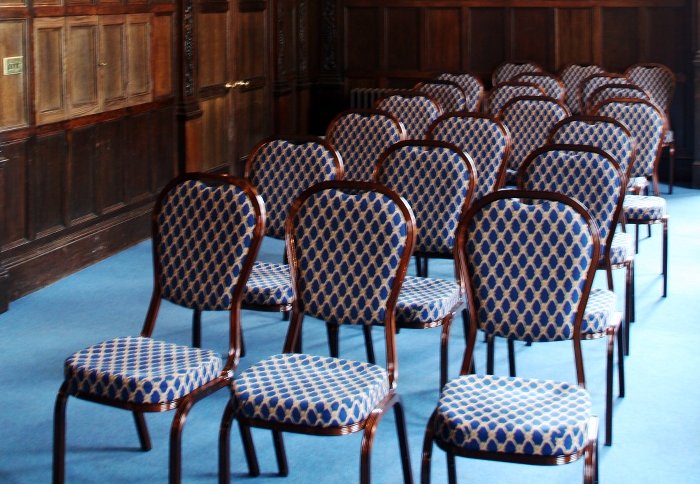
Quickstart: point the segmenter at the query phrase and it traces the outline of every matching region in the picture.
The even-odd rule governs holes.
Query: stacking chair
[[[449,113],[438,118],[431,126],[426,137],[432,139],[454,144],[471,157],[475,166],[477,177],[473,200],[477,200],[490,192],[498,190],[505,183],[506,169],[506,164],[510,148],[510,136],[503,124],[490,115],[475,113]]]
[[[363,432],[360,465],[360,482],[370,483],[370,456],[377,426],[387,410],[394,408],[404,481],[410,483],[412,479],[403,409],[397,386],[397,363],[395,337],[395,307],[411,255],[415,239],[413,215],[407,204],[394,192],[378,184],[344,181],[331,181],[317,184],[304,192],[295,202],[286,223],[288,256],[297,295],[283,352],[255,363],[236,377],[231,387],[231,396],[223,415],[220,433],[219,482],[230,481],[230,431],[233,418],[239,422],[250,474],[258,476],[259,470],[250,427],[272,429],[280,475],[288,475],[282,432],[332,436]],[[385,338],[386,366],[311,354],[295,353],[305,315],[338,324],[383,325]]]
[[[467,109],[467,96],[465,92],[459,84],[454,81],[433,79],[420,82],[415,85],[413,89],[430,94],[434,97],[442,108],[444,112],[462,111]]]
[[[579,86],[582,80],[594,74],[600,74],[605,72],[603,68],[595,64],[568,64],[559,71],[559,76],[566,88],[566,103],[570,111],[574,114],[580,114],[579,103]]]
[[[674,133],[670,126],[670,108],[672,103],[676,82],[675,75],[671,69],[664,65],[660,64],[647,63],[645,64],[636,64],[629,67],[624,73],[632,82],[648,91],[653,101],[663,110],[667,118],[668,126],[664,139],[664,147],[669,148],[669,163],[668,194],[672,194],[673,184],[675,153],[675,148]]]
[[[490,91],[486,101],[486,111],[492,115],[496,115],[508,101],[517,97],[528,96],[546,96],[545,90],[533,82],[519,81],[506,81],[497,85]]]
[[[563,82],[557,77],[551,74],[543,72],[524,72],[514,77],[513,80],[518,81],[532,82],[541,87],[547,96],[554,98],[563,103],[566,101],[566,88]]]
[[[556,123],[570,115],[568,109],[562,104],[550,97],[531,96],[524,96],[515,98],[506,103],[497,115],[497,119],[505,125],[511,136],[511,148],[508,160],[507,173],[507,183],[514,183],[515,174],[523,161],[533,150],[545,144],[548,134]]]
[[[381,110],[386,111],[397,117],[403,124],[406,129],[407,135],[407,139],[423,139],[430,124],[442,114],[443,110],[439,103],[432,95],[422,92],[414,90],[406,90],[402,91],[395,91],[379,99],[375,103],[375,108]]]
[[[265,218],[263,204],[248,181],[221,176],[190,174],[178,178],[168,184],[159,196],[152,216],[154,284],[150,305],[140,336],[117,337],[75,352],[64,363],[64,381],[57,395],[54,418],[53,483],[64,483],[65,461],[66,406],[69,396],[127,410],[133,412],[142,450],[150,450],[151,444],[144,413],[175,410],[170,436],[169,482],[178,483],[181,479],[181,446],[182,432],[189,410],[200,399],[231,384],[240,353],[240,313],[243,290],[262,240]],[[216,352],[151,339],[162,298],[186,308],[229,311],[230,335],[225,363]]]
[[[505,61],[495,68],[492,74],[492,85],[495,86],[501,83],[512,80],[519,74],[525,72],[544,72],[544,69],[537,63],[529,61]]]
[[[371,181],[373,172],[380,154],[387,148],[393,144],[406,139],[406,130],[402,123],[393,115],[387,112],[376,110],[359,110],[355,109],[342,112],[335,117],[328,126],[326,133],[326,139],[342,158],[344,170],[344,180]]]
[[[610,117],[583,115],[577,115],[564,119],[553,127],[548,140],[548,144],[577,144],[597,147],[610,154],[619,165],[621,171],[626,178],[625,183],[629,188],[628,179],[636,154],[636,144],[629,130],[618,121]],[[625,313],[625,354],[629,353],[630,340],[629,336],[630,322],[635,319],[634,274],[634,239],[626,232],[614,231],[614,236],[610,243],[609,260],[612,269],[624,268],[626,272]]]
[[[483,84],[479,78],[473,74],[467,73],[452,74],[450,73],[443,73],[437,76],[437,79],[451,81],[457,83],[463,90],[467,97],[467,104],[465,109],[471,112],[478,112],[483,101],[485,93]]]
[[[402,328],[416,328],[423,329],[442,326],[440,385],[445,384],[447,377],[447,346],[451,322],[455,312],[464,304],[459,285],[453,281],[428,278],[428,257],[453,258],[455,235],[459,220],[471,203],[475,185],[475,169],[472,159],[455,145],[440,141],[409,141],[394,144],[380,158],[375,173],[375,180],[385,185],[406,199],[413,209],[416,220],[416,245],[414,253],[418,266],[417,277],[408,276],[405,281],[397,305],[397,327]],[[367,337],[368,348],[371,348],[371,337]]]
[[[557,193],[504,190],[487,195],[475,203],[460,223],[456,250],[472,321],[460,376],[451,380],[443,387],[438,403],[427,424],[422,455],[421,482],[430,483],[433,442],[447,453],[449,483],[457,483],[455,456],[541,465],[566,464],[585,457],[584,482],[597,482],[597,448],[598,418],[592,415],[590,395],[586,390],[581,344],[583,317],[595,272],[600,250],[596,224],[580,204]],[[487,335],[527,341],[551,341],[572,340],[577,384],[528,378],[470,374],[477,329],[482,329]],[[554,252],[561,257],[547,257]],[[531,204],[526,200],[538,200]]]
[[[619,318],[614,318],[616,298],[613,290],[612,269],[613,262],[620,264],[627,260],[628,246],[616,247],[613,243],[616,227],[621,214],[622,204],[626,188],[624,175],[611,155],[596,147],[581,145],[548,145],[533,152],[524,162],[518,172],[518,187],[523,190],[556,192],[578,201],[586,208],[598,227],[600,240],[600,258],[597,265],[598,269],[607,271],[608,290],[592,289],[582,324],[582,339],[597,339],[608,336],[607,352],[606,419],[606,445],[612,445],[612,413],[613,357],[616,338],[618,345],[619,394],[624,397],[624,370],[623,341],[624,329]],[[511,339],[508,343],[511,376],[515,376],[514,348]],[[493,337],[489,342],[490,370],[493,365]],[[631,292],[631,270],[627,270],[627,294]]]
[[[626,196],[623,205],[623,210],[626,222],[635,225],[636,248],[638,251],[639,225],[647,225],[650,230],[651,225],[659,224],[663,227],[662,239],[662,265],[663,285],[662,296],[666,296],[667,290],[668,215],[666,209],[666,201],[659,196],[658,177],[658,165],[667,124],[665,114],[654,104],[646,100],[623,98],[618,98],[605,101],[594,109],[595,114],[611,117],[618,120],[627,127],[635,140],[637,148],[637,153],[630,177],[642,177],[651,178],[654,196],[650,196],[631,194]]]
[[[591,114],[588,109],[590,97],[595,90],[604,85],[613,83],[618,84],[634,84],[622,74],[605,72],[604,72],[605,73],[595,74],[584,79],[580,82],[578,96],[580,113],[587,113]]]
[[[608,99],[617,98],[634,98],[647,100],[651,100],[648,92],[644,89],[636,85],[627,83],[606,83],[593,90],[588,99],[588,102],[586,108],[586,113],[590,112],[593,107]]]

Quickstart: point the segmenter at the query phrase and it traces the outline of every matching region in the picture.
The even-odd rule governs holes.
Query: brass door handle
[[[100,67],[104,67],[108,65],[108,63],[106,62],[99,62],[98,65]]]
[[[242,88],[247,87],[250,85],[250,81],[238,80],[240,81],[230,82],[226,83],[225,86],[227,89],[236,88]]]

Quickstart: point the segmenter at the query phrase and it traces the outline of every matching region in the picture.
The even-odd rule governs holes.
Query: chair
[[[566,103],[570,111],[574,114],[580,114],[579,103],[579,85],[582,80],[594,74],[600,74],[605,72],[603,68],[595,64],[568,64],[559,71],[559,76],[566,88]]]
[[[544,69],[537,63],[529,61],[505,61],[495,68],[492,74],[492,85],[495,86],[504,82],[513,80],[518,74],[525,72],[544,72]]]
[[[656,105],[648,101],[637,99],[619,98],[605,101],[594,109],[595,114],[611,117],[618,120],[627,127],[634,138],[637,146],[637,153],[630,177],[642,177],[651,178],[655,197],[631,194],[626,196],[623,205],[623,210],[626,222],[635,225],[636,250],[638,250],[639,230],[639,225],[647,225],[651,230],[651,225],[662,224],[662,265],[663,285],[662,294],[664,298],[667,294],[668,216],[666,209],[666,201],[659,196],[658,177],[658,164],[667,124],[665,115]]]
[[[564,103],[566,99],[566,88],[563,82],[557,77],[551,74],[542,72],[524,72],[514,77],[513,80],[518,81],[530,82],[534,83],[542,88],[547,96],[557,99],[560,102]]]
[[[624,397],[624,329],[619,318],[614,318],[616,297],[613,291],[612,270],[613,263],[624,266],[627,260],[633,259],[632,249],[625,245],[616,246],[613,242],[616,227],[621,215],[622,204],[626,188],[624,175],[611,155],[596,147],[581,145],[548,145],[533,152],[523,163],[518,172],[518,187],[523,190],[556,192],[578,201],[586,208],[598,227],[600,240],[600,257],[597,268],[606,272],[609,290],[593,289],[590,294],[582,325],[583,339],[597,339],[608,336],[607,352],[606,432],[605,445],[612,445],[612,411],[613,357],[616,338],[618,345],[619,394]],[[511,376],[515,376],[514,347],[510,340],[508,347],[511,366]],[[627,267],[627,294],[631,293],[631,262]],[[493,365],[493,337],[489,342],[490,369]]]
[[[379,99],[375,103],[375,108],[381,110],[389,112],[395,116],[402,122],[406,129],[408,139],[423,139],[429,125],[443,113],[443,109],[434,97],[429,94],[413,90],[406,90],[402,91],[395,91]]]
[[[495,116],[508,101],[517,97],[528,96],[546,96],[545,90],[533,82],[517,81],[506,81],[495,86],[488,94],[486,104],[486,112]]]
[[[442,326],[441,344],[440,385],[447,381],[447,346],[451,322],[454,314],[464,303],[459,284],[452,281],[428,278],[428,257],[453,258],[455,235],[459,220],[471,203],[475,185],[475,168],[471,158],[454,145],[440,141],[426,141],[406,141],[395,144],[382,155],[375,170],[375,180],[393,190],[408,201],[414,212],[416,223],[416,244],[414,252],[418,268],[416,277],[407,276],[398,301],[396,322],[399,328],[413,328],[424,329]],[[371,348],[371,338],[367,335],[368,348]]]
[[[430,480],[433,442],[447,453],[449,483],[457,483],[455,456],[541,465],[565,464],[584,458],[584,483],[597,482],[597,443],[598,419],[591,414],[591,399],[586,389],[581,344],[583,314],[587,303],[600,251],[596,225],[583,207],[577,202],[555,193],[503,190],[488,195],[475,203],[460,223],[457,242],[461,280],[468,297],[471,320],[469,336],[460,374],[443,387],[438,403],[427,424],[422,455],[421,482],[428,484]],[[573,340],[577,384],[528,378],[470,374],[477,329],[481,329],[488,335],[518,340],[545,341]],[[548,253],[566,254],[566,257],[542,257]],[[531,205],[525,200],[537,200]]]
[[[551,129],[556,123],[570,115],[568,109],[553,98],[541,96],[525,96],[514,98],[504,105],[496,117],[508,130],[511,136],[511,148],[508,160],[507,175],[508,182],[513,183],[516,172],[524,159],[534,150],[544,144]]]
[[[647,91],[637,85],[624,83],[608,83],[600,86],[594,90],[590,94],[586,108],[586,112],[590,112],[593,107],[608,99],[617,98],[635,98],[639,99],[650,100],[650,97]]]
[[[589,99],[593,92],[601,86],[614,83],[617,84],[634,84],[622,74],[604,72],[606,73],[594,74],[584,79],[580,82],[578,96],[580,113],[588,113],[587,108],[589,105]]]
[[[140,336],[117,337],[86,348],[71,355],[64,363],[65,379],[57,395],[54,418],[53,483],[64,483],[65,464],[66,404],[69,396],[127,410],[133,412],[142,450],[150,450],[151,444],[144,413],[176,410],[170,432],[169,483],[179,483],[181,479],[181,437],[186,418],[192,406],[202,398],[230,384],[240,355],[239,324],[243,290],[262,240],[265,218],[263,205],[248,182],[230,177],[188,173],[169,183],[160,194],[152,216],[154,284],[150,305]],[[216,352],[151,339],[162,298],[183,307],[229,311],[230,336],[226,362]]]
[[[363,431],[360,465],[360,482],[370,482],[370,457],[376,429],[385,412],[393,407],[399,441],[404,481],[410,483],[412,479],[403,409],[397,386],[395,306],[410,259],[415,238],[413,216],[407,204],[392,191],[378,184],[343,181],[327,181],[309,188],[293,204],[286,225],[288,240],[287,250],[294,284],[297,295],[283,353],[263,359],[238,375],[231,386],[231,396],[222,417],[219,454],[219,482],[230,482],[230,431],[233,418],[239,422],[250,474],[259,475],[259,469],[251,435],[250,427],[272,429],[280,475],[288,475],[282,432],[332,436]],[[364,362],[293,352],[300,338],[304,315],[339,324],[384,325],[386,367]]]
[[[330,123],[326,132],[326,139],[330,144],[342,157],[344,170],[344,180],[371,181],[373,172],[380,154],[387,148],[393,144],[406,139],[406,130],[402,123],[393,115],[387,112],[376,110],[359,110],[355,109],[341,112]]]
[[[467,104],[465,109],[471,112],[478,112],[484,99],[485,92],[483,84],[479,78],[473,74],[467,73],[452,74],[450,73],[443,73],[437,76],[437,79],[451,81],[457,83],[463,90],[467,97]]]
[[[666,66],[661,64],[645,63],[647,64],[636,64],[631,66],[625,71],[625,75],[634,83],[648,91],[652,100],[663,110],[667,118],[669,125],[664,138],[664,147],[669,148],[668,194],[672,194],[673,184],[675,153],[675,148],[674,133],[670,126],[670,109],[672,102],[675,89],[676,78],[672,70]]]
[[[418,82],[412,89],[432,95],[437,101],[442,108],[444,112],[467,110],[467,96],[465,92],[458,83],[447,80],[440,80],[435,79]]]
[[[499,189],[505,183],[506,169],[506,163],[510,148],[510,136],[504,125],[490,115],[475,113],[450,113],[442,116],[435,121],[429,129],[426,138],[452,143],[458,147],[472,158],[478,176],[474,193],[473,200],[476,200],[491,192]]]

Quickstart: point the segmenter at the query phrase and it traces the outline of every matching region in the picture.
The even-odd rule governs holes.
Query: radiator
[[[366,109],[373,108],[376,100],[391,92],[396,91],[396,89],[386,88],[353,88],[350,92],[350,107],[354,109]]]

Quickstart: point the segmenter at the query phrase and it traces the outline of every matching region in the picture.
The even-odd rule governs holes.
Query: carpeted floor
[[[700,369],[700,218],[700,191],[677,187],[669,202],[669,296],[661,299],[660,255],[661,227],[654,227],[652,238],[641,240],[636,272],[637,321],[632,326],[631,355],[626,359],[627,397],[615,400],[613,447],[603,447],[601,430],[601,481],[611,483],[677,483],[700,482],[700,387],[697,374]],[[0,317],[0,483],[43,483],[51,480],[52,425],[54,398],[62,380],[62,361],[75,350],[114,336],[139,334],[152,288],[150,243],[145,242],[12,303],[9,311]],[[127,412],[71,398],[68,403],[67,482],[163,482],[167,481],[168,435],[173,412],[147,415],[154,449],[141,453],[131,415]],[[253,431],[263,476],[248,479],[238,431],[232,431],[232,481],[310,483],[358,482],[360,435],[324,438],[285,434],[291,474],[283,481],[277,475],[269,431]],[[406,407],[414,479],[419,479],[420,456],[425,425],[438,397],[438,329],[432,330],[404,330],[397,336],[400,365],[399,389]],[[216,482],[218,425],[228,396],[223,390],[198,403],[189,415],[183,438],[183,482]],[[582,462],[558,467],[538,467],[457,459],[459,481],[513,483],[538,481],[563,483],[580,482]],[[517,346],[518,374],[574,381],[571,345],[567,342]],[[244,368],[258,359],[281,350],[287,325],[278,314],[244,311],[243,322],[248,353],[241,363]],[[374,483],[396,483],[402,480],[393,416],[389,415],[379,426],[371,465]],[[605,341],[583,342],[586,374],[597,415],[604,416]],[[164,303],[154,337],[174,342],[189,343],[191,312]],[[225,313],[204,313],[203,346],[224,353],[227,342]],[[327,354],[325,325],[307,318],[304,335],[305,351]],[[342,328],[341,356],[364,359],[363,337],[358,328]],[[450,342],[450,376],[458,372],[464,341],[460,319],[456,320]],[[434,449],[433,482],[447,482],[444,453]],[[280,241],[267,240],[260,258],[280,261],[282,246]],[[431,277],[452,277],[451,261],[431,261]],[[496,373],[507,373],[504,342],[497,346]],[[485,366],[485,345],[479,342],[476,361],[481,371]],[[615,271],[616,288],[623,288],[623,272]],[[601,272],[595,284],[605,283]]]

